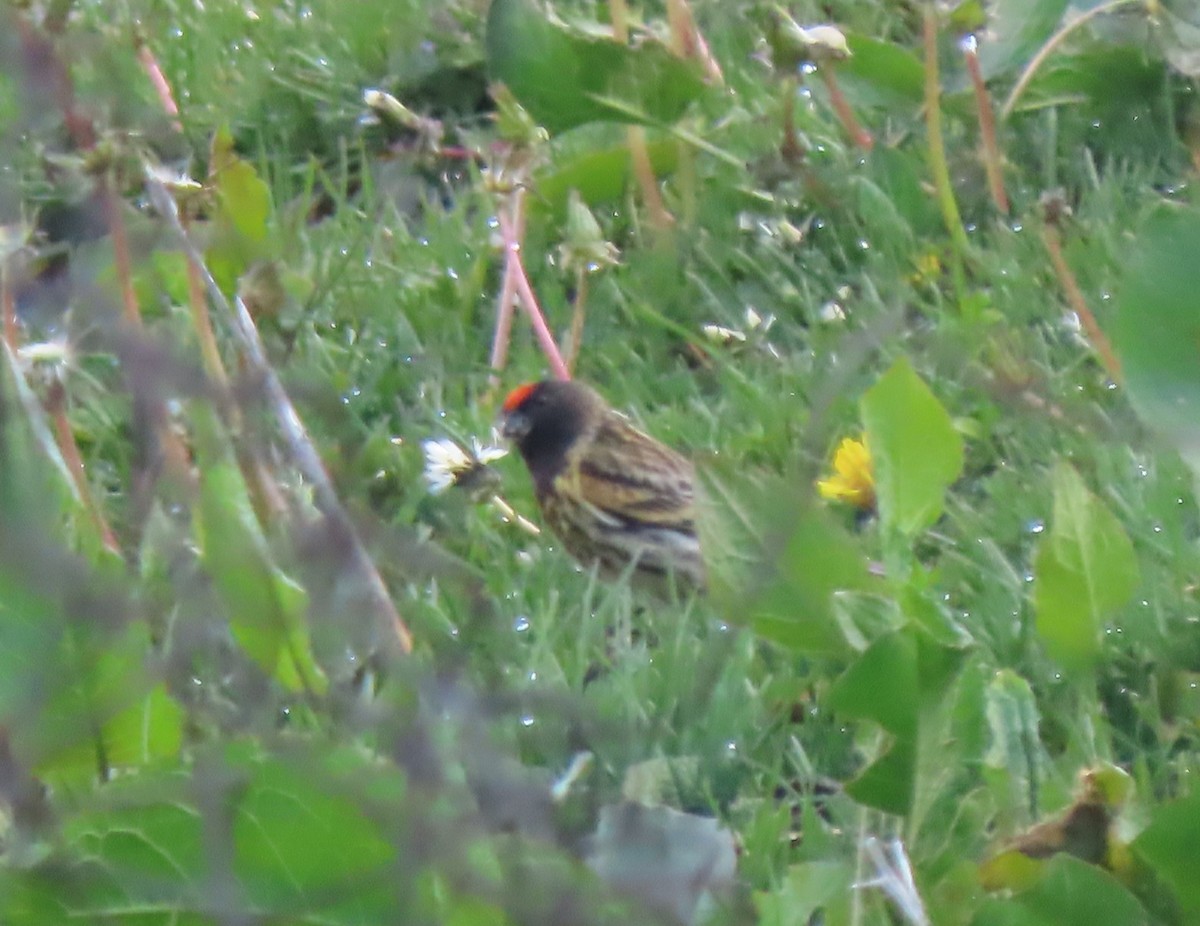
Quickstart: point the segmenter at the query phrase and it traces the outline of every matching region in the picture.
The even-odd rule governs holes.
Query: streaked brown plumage
[[[704,566],[695,527],[694,470],[689,460],[634,427],[624,416],[611,409],[595,391],[579,382],[548,380],[515,388],[503,405],[502,434],[514,442],[533,478],[536,496],[548,526],[575,558],[585,565],[597,564],[600,574],[611,579],[633,566],[634,577],[663,590],[673,578],[679,589],[702,589],[705,581]]]

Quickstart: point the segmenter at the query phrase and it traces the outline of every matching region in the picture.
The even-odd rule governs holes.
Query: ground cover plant
[[[1200,19],[1186,3],[1005,0],[984,4],[665,2],[491,0],[271,3],[131,0],[8,4],[0,15],[0,920],[15,923],[347,923],[1182,924],[1200,921],[1200,795],[1194,782],[1200,683],[1196,476],[1200,463],[1200,215],[1191,189],[1200,160],[1196,94]],[[576,376],[696,465],[708,594],[654,594],[579,566],[543,528],[522,460],[493,448],[491,426],[509,388],[550,376]]]

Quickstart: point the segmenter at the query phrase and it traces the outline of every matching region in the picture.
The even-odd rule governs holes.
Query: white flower
[[[464,477],[479,468],[506,455],[507,449],[482,445],[476,438],[472,438],[470,451],[464,449],[456,442],[447,438],[425,440],[422,445],[426,460],[424,476],[431,493],[438,494],[459,483]]]

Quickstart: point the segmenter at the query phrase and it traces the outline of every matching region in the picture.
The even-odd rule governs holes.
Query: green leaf
[[[990,740],[984,759],[985,766],[1003,771],[1009,806],[1028,808],[1033,794],[1041,779],[1044,760],[1039,734],[1039,715],[1035,698],[1028,682],[1011,670],[1004,669],[997,672],[987,685],[985,693],[985,713]]]
[[[979,47],[980,64],[986,80],[1006,74],[1025,64],[1046,40],[1053,34],[1068,6],[1069,0],[997,0],[989,6],[989,23]]]
[[[832,904],[844,903],[851,894],[855,876],[853,867],[849,863],[836,861],[812,861],[794,865],[789,868],[783,884],[775,891],[755,894],[755,901],[761,926],[781,926],[822,921],[817,911],[825,911],[826,922],[841,922],[837,919],[829,917],[827,908]]]
[[[1138,582],[1138,566],[1130,540],[1113,514],[1089,491],[1073,468],[1060,460],[1054,471],[1054,502],[1052,528],[1038,550],[1035,561],[1034,600],[1037,628],[1051,656],[1071,669],[1091,666],[1099,652],[1101,624],[1132,596]]]
[[[109,762],[116,767],[126,767],[146,764],[156,759],[169,758],[178,755],[183,741],[183,725],[186,715],[183,709],[168,692],[165,685],[159,683],[134,704],[114,716],[105,724],[102,733]]]
[[[1120,358],[1131,402],[1144,421],[1175,444],[1196,477],[1200,479],[1200,316],[1195,295],[1200,291],[1200,213],[1190,209],[1159,208],[1142,227],[1125,262],[1126,269],[1120,291],[1113,343]]]
[[[708,568],[711,597],[719,611],[733,622],[748,624],[759,634],[797,651],[842,652],[847,646],[833,606],[833,596],[840,591],[866,590],[872,581],[867,572],[865,556],[852,539],[834,524],[822,510],[809,507],[801,489],[780,479],[738,475],[736,494],[730,487],[736,481],[710,469],[700,471],[699,530]]]
[[[582,199],[590,206],[619,199],[627,188],[632,172],[630,150],[626,141],[611,143],[606,139],[581,150],[574,148],[569,152],[555,151],[550,165],[536,173],[534,181],[535,198],[531,199],[531,205],[544,209],[560,220],[565,216],[570,190],[578,190]],[[679,144],[674,139],[650,138],[647,148],[655,174],[661,176],[674,170],[678,162]],[[585,130],[571,134],[571,139]]]
[[[894,44],[861,34],[850,33],[845,36],[852,56],[838,64],[838,81],[850,101],[855,105],[908,110],[921,105],[924,94],[924,66],[920,59],[909,51]]]
[[[383,838],[378,823],[368,818],[359,805],[330,788],[337,783],[321,768],[316,778],[304,764],[273,759],[245,764],[235,758],[233,764],[247,766],[251,776],[235,808],[233,823],[235,868],[252,904],[266,909],[312,915],[316,906],[326,918],[355,922],[381,922],[394,898],[387,869],[395,862],[395,848]]]
[[[650,124],[668,124],[676,121],[705,88],[698,64],[677,57],[657,42],[649,40],[635,48],[625,47],[606,37],[589,36],[548,21],[529,0],[493,0],[489,11],[486,34],[487,65],[491,78],[503,82],[533,117],[550,132],[560,132],[595,120]]]
[[[326,679],[313,657],[306,624],[307,594],[275,564],[253,508],[242,474],[228,451],[208,409],[196,407],[194,418],[197,426],[196,448],[200,475],[200,501],[196,513],[196,531],[202,558],[228,611],[231,629],[237,642],[261,668],[290,690],[325,691]]]
[[[846,786],[847,793],[857,801],[894,814],[906,814],[912,805],[916,772],[916,742],[920,701],[917,640],[912,629],[891,632],[876,640],[835,682],[829,694],[829,704],[832,710],[848,717],[874,721],[892,736],[890,747],[857,778]]]
[[[220,129],[213,140],[210,166],[217,205],[213,219],[211,242],[205,256],[209,267],[225,292],[234,292],[238,279],[253,262],[274,256],[275,249],[271,235],[270,220],[272,209],[270,189],[250,163],[239,157],[233,147],[233,140],[226,129]]]
[[[1200,857],[1200,790],[1194,789],[1191,794],[1181,799],[1165,803],[1155,809],[1150,823],[1139,835],[1132,845],[1132,851],[1151,865],[1159,876],[1173,887],[1182,908],[1192,916],[1200,916],[1200,879],[1196,862]]]
[[[1031,924],[1053,926],[1126,926],[1149,923],[1148,914],[1138,901],[1112,875],[1100,868],[1065,854],[1060,854],[1044,863],[1041,876],[1032,887],[1006,902],[994,901],[984,906],[972,921],[972,926],[999,926]]]
[[[963,464],[963,445],[947,411],[913,370],[907,359],[901,357],[861,399],[861,413],[874,466],[880,515],[884,525],[906,537],[912,537],[935,522],[942,512],[946,489],[960,474]]]
[[[80,860],[69,881],[60,888],[60,901],[75,917],[117,917],[137,906],[147,913],[201,909],[208,865],[202,832],[204,823],[196,809],[174,797],[185,792],[189,776],[172,771],[134,776],[109,783],[98,805],[70,817],[64,826],[63,840]]]

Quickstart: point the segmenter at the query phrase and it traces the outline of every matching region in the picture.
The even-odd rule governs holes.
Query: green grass
[[[220,252],[220,224],[245,220],[242,200],[208,201],[196,236],[237,280],[255,261],[274,264],[281,308],[257,318],[267,350],[416,644],[399,659],[338,534],[328,532],[219,310],[213,320],[242,411],[210,432],[181,255],[130,171],[119,176],[146,333],[139,354],[117,335],[119,277],[103,222],[82,240],[33,240],[37,271],[55,246],[71,258],[69,312],[47,282],[15,270],[25,345],[68,332],[77,359],[63,378],[90,491],[118,537],[120,556],[103,553],[83,507],[48,463],[55,455],[6,363],[0,388],[0,791],[9,815],[0,839],[0,908],[9,922],[165,922],[655,922],[577,861],[595,844],[668,885],[677,865],[593,838],[602,810],[626,797],[720,820],[740,845],[736,882],[713,915],[716,922],[865,924],[901,921],[879,891],[849,887],[872,878],[865,838],[901,836],[933,923],[1118,922],[1128,900],[1146,923],[1192,922],[1195,864],[1168,824],[1194,820],[1199,524],[1188,444],[1158,437],[1074,326],[1042,238],[1041,194],[1060,189],[1073,212],[1062,228],[1066,258],[1102,328],[1112,330],[1148,218],[1169,202],[1190,213],[1190,78],[1174,70],[1158,33],[1123,32],[1104,16],[1054,54],[1000,132],[1012,215],[999,216],[987,197],[970,90],[951,36],[941,37],[946,155],[968,243],[960,274],[932,192],[922,108],[896,81],[920,68],[920,12],[882,3],[800,4],[788,11],[802,25],[834,20],[855,37],[885,41],[897,58],[860,57],[840,82],[878,144],[867,154],[851,146],[815,76],[794,100],[803,164],[780,157],[782,82],[759,56],[767,5],[695,1],[695,13],[727,80],[694,101],[682,125],[725,157],[679,144],[660,183],[676,229],[656,234],[633,186],[590,205],[621,263],[591,277],[579,375],[657,437],[685,451],[785,539],[803,523],[828,547],[887,564],[888,576],[843,593],[801,555],[739,595],[725,595],[723,572],[710,599],[664,603],[581,571],[548,535],[533,536],[460,489],[431,496],[422,480],[424,439],[488,440],[498,401],[487,364],[502,266],[489,173],[500,157],[484,73],[486,3],[185,3],[79,4],[46,60],[67,66],[81,107],[126,166],[148,152],[205,180],[212,136],[223,128],[270,196],[262,229]],[[862,396],[903,358],[926,384],[965,447],[961,475],[937,498],[941,515],[913,530],[814,497],[839,439],[862,432]],[[28,88],[36,72],[11,22],[43,35],[33,11],[0,13],[0,217],[8,224],[60,214],[77,231],[96,183],[63,130],[63,111]],[[977,867],[1015,835],[1071,804],[1081,769],[1122,767],[1135,785],[1115,831],[1137,862],[1121,874],[1056,859],[1037,886],[986,894]],[[1041,550],[1081,524],[1095,538],[1106,510],[1132,544],[1137,589],[1096,616],[1094,659],[1071,666],[1048,644],[1036,598]],[[158,468],[153,407],[167,398],[174,429],[206,467],[231,448],[254,448],[285,505],[270,515],[223,500],[264,572],[213,569],[212,510]],[[525,263],[553,331],[568,328],[574,281],[551,260],[565,233],[560,201],[541,198],[577,156],[622,147],[625,127],[591,125],[551,138],[531,185]],[[425,156],[367,119],[361,91],[374,86],[443,121],[446,144],[481,152],[481,160]],[[1027,4],[1008,0],[991,14],[1012,60],[988,77],[999,101],[1054,27],[1013,40]],[[841,789],[897,744],[912,748],[912,764],[878,773],[907,796],[903,814],[880,811],[880,790]],[[179,99],[183,134],[172,132],[133,53],[136,22]],[[299,691],[247,641],[254,632],[276,649],[311,654],[328,685]],[[500,388],[546,375],[547,362],[520,316]],[[1095,501],[1079,523],[1055,522],[1057,462],[1073,466]],[[838,621],[831,650],[770,633],[764,614]],[[495,464],[504,500],[536,522],[532,487],[517,457]],[[743,329],[748,307],[775,324],[736,347],[707,341],[704,324]],[[546,790],[582,750],[593,758],[561,803]],[[1115,898],[1105,912],[1056,909],[1054,895]],[[852,682],[876,647],[895,646],[873,685]],[[911,487],[920,467],[881,448],[882,465]],[[606,4],[561,3],[565,18],[606,19]],[[882,731],[889,711],[912,709],[912,734]],[[296,581],[308,598],[291,612],[281,578]],[[1103,583],[1118,569],[1102,557],[1088,579]]]

